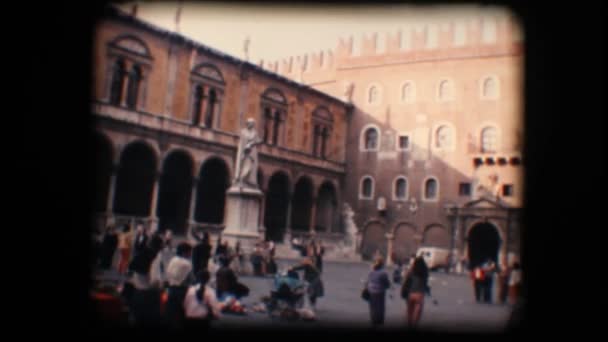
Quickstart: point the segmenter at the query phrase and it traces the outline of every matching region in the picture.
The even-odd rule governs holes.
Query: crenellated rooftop
[[[265,69],[296,80],[301,74],[322,73],[340,68],[372,63],[405,63],[429,60],[521,54],[523,41],[519,25],[514,17],[477,17],[472,19],[429,24],[422,26],[407,26],[395,32],[362,34],[356,41],[353,36],[339,39],[334,50],[315,52],[299,56],[291,56],[280,61],[260,62],[260,66]]]

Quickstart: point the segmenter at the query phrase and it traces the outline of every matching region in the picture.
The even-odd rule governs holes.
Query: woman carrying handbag
[[[375,259],[372,271],[369,274],[366,286],[362,293],[363,299],[368,298],[367,300],[369,304],[371,321],[372,321],[372,326],[384,325],[385,312],[386,292],[390,287],[390,282],[388,273],[384,269],[384,259],[380,256]]]

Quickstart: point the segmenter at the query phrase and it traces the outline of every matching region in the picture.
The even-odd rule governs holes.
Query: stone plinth
[[[222,234],[222,238],[228,241],[230,246],[235,246],[236,242],[240,241],[243,253],[248,254],[253,251],[253,246],[260,237],[259,226],[260,205],[263,198],[263,194],[259,189],[243,188],[234,186],[227,190],[226,199],[226,210],[225,229]]]

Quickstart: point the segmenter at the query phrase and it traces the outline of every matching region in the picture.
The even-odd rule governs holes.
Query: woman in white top
[[[214,290],[210,287],[207,284],[210,278],[210,273],[203,269],[198,275],[200,282],[192,286],[190,286],[185,296],[183,304],[184,308],[186,323],[186,327],[201,326],[208,326],[211,320],[220,318],[221,317],[220,313],[227,304],[218,303]]]

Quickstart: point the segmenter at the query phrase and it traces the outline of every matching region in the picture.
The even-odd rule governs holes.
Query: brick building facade
[[[182,234],[195,227],[218,233],[223,229],[225,194],[233,175],[238,131],[247,117],[253,117],[266,143],[260,147],[260,183],[264,196],[260,223],[267,239],[282,241],[294,235],[313,232],[331,245],[345,238],[341,214],[344,203],[353,208],[359,235],[358,251],[366,259],[378,251],[405,259],[420,246],[432,246],[451,250],[452,261],[467,258],[474,264],[487,257],[502,260],[519,255],[520,210],[523,196],[522,145],[523,130],[522,105],[523,63],[522,42],[513,19],[478,19],[387,35],[385,40],[373,35],[362,39],[359,53],[353,52],[354,39],[341,40],[333,52],[289,58],[281,62],[253,64],[231,57],[174,33],[165,31],[110,8],[105,20],[100,23],[95,41],[95,74],[94,113],[98,121],[99,152],[101,163],[97,206],[100,222],[140,220]]]
[[[282,63],[267,63],[266,68],[354,104],[353,117],[348,135],[347,168],[345,200],[355,211],[355,221],[361,235],[360,253],[369,259],[377,250],[386,255],[394,253],[400,258],[407,257],[421,246],[432,246],[451,250],[455,261],[466,257],[473,264],[488,257],[498,260],[517,258],[519,251],[520,211],[523,194],[522,146],[523,130],[523,58],[521,34],[515,20],[507,16],[499,17],[480,16],[466,21],[449,22],[386,34],[385,38],[377,35],[365,36],[359,41],[341,39],[335,50],[312,55],[286,58]]]
[[[341,240],[340,212],[344,187],[347,126],[351,106],[331,96],[210,48],[179,35],[160,29],[113,8],[108,8],[96,31],[94,51],[94,94],[93,111],[96,121],[96,136],[99,164],[96,208],[99,225],[140,221],[163,230],[169,229],[184,237],[192,228],[205,229],[216,235],[224,228],[226,190],[232,182],[239,131],[248,117],[255,118],[258,133],[266,142],[259,147],[260,164],[258,182],[265,195],[261,205],[260,225],[267,239],[282,241],[292,235],[315,233],[328,241]]]

